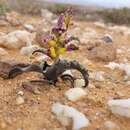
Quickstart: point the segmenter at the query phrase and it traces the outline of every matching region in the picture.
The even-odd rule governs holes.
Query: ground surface
[[[60,102],[74,107],[85,114],[90,121],[90,127],[82,129],[85,130],[103,130],[102,127],[104,121],[109,120],[115,122],[119,126],[121,130],[130,130],[130,120],[122,117],[115,116],[108,110],[107,105],[107,101],[110,99],[130,98],[130,87],[123,80],[124,76],[121,71],[116,70],[112,71],[102,66],[108,63],[90,61],[92,64],[88,64],[87,56],[86,54],[85,45],[81,45],[79,50],[73,54],[66,54],[65,58],[74,59],[78,60],[82,64],[87,68],[92,71],[102,71],[109,76],[114,78],[116,80],[106,79],[102,82],[90,80],[91,85],[92,84],[96,86],[93,88],[88,88],[88,93],[85,99],[79,101],[75,103],[68,101],[64,96],[64,92],[70,88],[65,85],[61,83],[61,90],[57,89],[59,88],[50,87],[46,90],[40,94],[36,95],[24,89],[21,84],[23,81],[27,81],[32,78],[36,78],[36,74],[32,73],[24,74],[19,76],[14,79],[8,80],[4,80],[0,77],[0,129],[11,130],[55,130],[55,128],[62,128],[51,111],[52,103],[56,101],[60,101]],[[124,36],[122,33],[111,31],[109,29],[105,28],[96,27],[93,23],[89,22],[84,22],[79,24],[80,29],[81,27],[82,32],[84,28],[90,28],[94,30],[98,33],[108,33],[112,35],[114,39],[114,43],[116,44],[117,48],[121,48],[122,46],[127,47],[122,54],[118,54],[116,61],[119,62],[123,61],[124,58],[127,58],[130,62],[130,54],[126,51],[130,46],[129,37]],[[13,58],[16,60],[29,61],[29,57],[20,56],[19,51],[9,51],[10,56],[5,58]],[[21,105],[16,105],[17,93],[22,90],[24,93],[25,103]],[[24,17],[26,23],[35,24],[40,18],[34,17],[28,17]],[[9,32],[18,28],[14,27],[0,27],[0,32]],[[45,84],[40,87],[47,87],[47,85]]]

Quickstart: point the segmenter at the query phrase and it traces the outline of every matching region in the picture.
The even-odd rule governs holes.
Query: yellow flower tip
[[[58,54],[61,55],[66,54],[64,53],[68,50],[65,48],[59,48],[58,50]]]
[[[48,43],[51,47],[56,47],[57,45],[56,41],[52,40],[49,40]]]
[[[64,36],[60,36],[59,40],[61,44],[62,43],[66,40],[65,39]]]
[[[50,54],[52,58],[56,58],[57,57],[54,47],[51,47],[50,50]]]

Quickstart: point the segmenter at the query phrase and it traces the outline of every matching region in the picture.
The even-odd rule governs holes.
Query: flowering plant
[[[52,28],[51,32],[49,34],[42,38],[42,40],[44,44],[48,44],[49,46],[49,47],[46,52],[49,57],[51,57],[52,60],[56,63],[58,60],[60,55],[64,54],[67,51],[73,50],[72,46],[69,44],[72,40],[76,40],[78,41],[80,40],[76,37],[72,36],[68,37],[67,33],[69,28],[72,24],[71,19],[72,21],[72,9],[68,9],[65,13],[61,14],[57,22],[57,25],[56,26]]]
[[[57,24],[51,31],[48,35],[42,38],[43,42],[50,46],[46,49],[44,48],[36,50],[31,54],[33,54],[36,52],[40,52],[44,54],[48,57],[49,57],[53,60],[54,64],[48,64],[46,60],[45,60],[39,64],[34,63],[27,66],[23,68],[24,67],[19,67],[19,66],[12,69],[9,73],[8,78],[16,77],[16,76],[25,72],[32,72],[30,71],[38,72],[43,74],[44,78],[40,80],[32,80],[31,83],[35,83],[39,82],[52,84],[56,86],[56,83],[60,77],[63,81],[69,80],[74,88],[75,79],[81,79],[81,76],[84,80],[84,84],[83,87],[86,87],[88,84],[89,83],[88,78],[89,77],[88,72],[85,68],[76,61],[72,61],[62,60],[59,59],[59,56],[63,54],[67,51],[74,50],[73,45],[72,47],[70,43],[72,40],[76,40],[79,41],[78,38],[77,38],[73,36],[68,37],[67,34],[68,29],[72,24],[71,25],[72,15],[72,10],[70,9],[63,14],[61,14],[58,20]],[[64,72],[68,70],[73,70],[71,69],[78,71],[80,74],[80,76],[76,77],[73,76],[73,74],[65,74]],[[76,74],[75,72],[74,74]]]

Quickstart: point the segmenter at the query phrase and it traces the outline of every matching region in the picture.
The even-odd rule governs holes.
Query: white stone
[[[130,118],[130,97],[129,99],[125,99],[113,100],[109,100],[108,102],[108,106],[110,110],[111,110],[113,114],[115,114],[125,117]]]
[[[117,91],[116,94],[121,97],[125,96],[123,95],[125,94],[120,91]]]
[[[86,96],[86,93],[84,89],[82,88],[73,88],[69,89],[69,90],[65,92],[65,96],[66,96],[68,100],[72,101],[76,101],[81,99],[82,98]]]
[[[98,27],[105,28],[106,27],[104,23],[102,22],[95,22],[94,24]]]
[[[85,83],[84,79],[76,79],[74,82],[74,87],[82,87],[86,84]]]
[[[90,78],[95,80],[98,81],[104,81],[103,73],[105,72],[92,72],[94,73],[90,73]]]
[[[114,122],[110,121],[105,121],[103,125],[104,129],[107,130],[119,130],[119,128]]]
[[[130,64],[126,63],[121,63],[119,64],[117,63],[112,62],[107,65],[104,66],[107,67],[113,70],[117,68],[118,69],[124,71],[125,71],[126,75],[129,76],[130,76]]]
[[[31,55],[33,51],[37,50],[39,47],[36,45],[30,45],[32,46],[23,47],[20,51],[21,56],[22,55],[27,55],[25,56]]]
[[[72,130],[80,130],[81,128],[88,127],[89,123],[89,121],[84,114],[76,110],[75,108],[67,106],[68,105],[63,105],[59,103],[54,103],[52,107],[52,111],[56,116],[57,117],[61,117],[59,118],[57,118],[60,123],[65,127],[65,126],[61,119],[65,118],[64,119],[68,121],[69,121],[71,118],[73,123],[72,127]],[[62,116],[63,118],[61,118]]]
[[[119,66],[120,65],[114,62],[111,62],[107,65],[104,66],[107,67],[113,70]]]
[[[24,92],[23,91],[19,91],[18,94],[18,95],[23,96],[24,94]]]
[[[24,102],[25,102],[23,97],[22,96],[18,96],[16,99],[16,104],[19,105],[24,104]]]
[[[32,41],[33,39],[32,34],[26,31],[22,30],[17,30],[13,32],[10,32],[10,33],[0,36],[0,46],[2,46],[9,49],[19,49],[25,46],[29,46],[32,45]]]
[[[27,30],[32,32],[35,31],[35,27],[34,29],[33,25],[29,24],[24,24],[24,28],[27,29]]]
[[[126,63],[121,63],[118,67],[119,70],[125,71],[126,75],[129,76],[130,76],[130,64]]]

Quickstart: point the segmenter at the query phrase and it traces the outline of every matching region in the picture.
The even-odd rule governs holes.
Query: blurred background
[[[68,6],[72,6],[74,8],[75,12],[75,17],[76,19],[86,21],[84,20],[95,21],[102,21],[107,23],[124,24],[129,24],[130,22],[130,8],[129,10],[130,4],[130,0],[119,0],[115,1],[111,0],[90,0],[92,1],[86,0],[45,0],[47,1],[43,0],[0,0],[0,15],[2,15],[8,11],[14,10],[24,14],[33,15],[40,15],[42,7],[47,9],[55,14],[58,14],[64,11]]]

